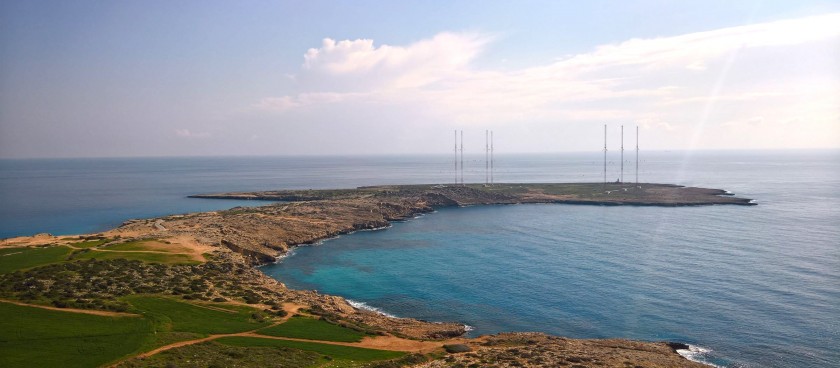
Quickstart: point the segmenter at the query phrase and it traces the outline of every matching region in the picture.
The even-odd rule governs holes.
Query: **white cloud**
[[[340,102],[355,98],[363,97],[369,95],[366,93],[343,93],[326,92],[322,93],[303,93],[293,96],[271,97],[264,98],[254,105],[257,109],[279,112],[290,110],[295,108],[316,105],[321,105]]]
[[[438,34],[430,39],[420,41],[407,46],[396,46],[384,45],[376,47],[373,40],[365,39],[336,41],[329,38],[324,39],[320,48],[311,48],[305,53],[301,73],[296,77],[304,90],[309,91],[315,88],[317,92],[326,92],[317,88],[331,88],[341,90],[411,88],[419,87],[455,76],[465,68],[491,39],[491,37],[475,33],[445,33]]]
[[[472,64],[494,37],[476,33],[444,33],[406,46],[376,45],[373,40],[365,39],[339,41],[324,39],[321,46],[307,51],[300,71],[292,78],[299,93],[276,97],[267,97],[254,104],[256,108],[278,113],[305,112],[307,118],[317,120],[326,110],[336,124],[370,117],[370,113],[356,114],[360,111],[374,111],[390,118],[385,124],[492,125],[504,125],[543,122],[559,123],[570,122],[641,122],[645,127],[678,137],[681,132],[692,131],[703,146],[738,144],[735,138],[719,134],[714,129],[756,125],[745,123],[757,116],[778,118],[761,118],[763,127],[799,119],[814,127],[837,126],[840,96],[840,57],[837,47],[840,41],[840,13],[820,16],[763,23],[654,39],[631,39],[621,43],[597,46],[592,51],[566,57],[533,67],[511,70],[478,69]],[[821,142],[840,146],[839,138],[823,138]]]
[[[270,97],[264,98],[254,105],[256,107],[260,109],[280,112],[288,110],[300,106],[300,104],[295,96],[283,96],[281,97]]]
[[[207,138],[211,136],[212,135],[208,132],[192,132],[188,129],[175,129],[175,135],[179,137],[186,138]]]
[[[707,69],[707,66],[701,61],[696,61],[689,64],[685,67],[690,70],[699,71],[703,71]]]
[[[835,38],[840,34],[840,14],[826,15],[727,28],[710,31],[693,33],[679,36],[650,39],[633,39],[617,44],[599,46],[594,52],[578,55],[561,62],[567,65],[592,69],[625,65],[639,65],[649,69],[668,66],[675,64],[689,65],[725,55],[731,52],[754,48],[794,45]]]

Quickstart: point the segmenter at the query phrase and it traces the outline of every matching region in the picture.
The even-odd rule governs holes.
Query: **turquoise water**
[[[574,337],[618,337],[682,341],[709,350],[694,357],[726,367],[837,367],[840,357],[840,201],[840,150],[771,152],[643,152],[640,180],[721,188],[758,201],[758,207],[718,206],[677,208],[526,205],[450,208],[402,223],[383,231],[361,232],[296,250],[296,254],[263,270],[292,286],[341,295],[395,315],[470,324],[475,335],[500,331],[542,331]],[[344,188],[364,185],[451,182],[454,178],[450,156],[402,156],[394,157],[262,157],[40,160],[0,160],[0,238],[46,232],[61,234],[103,231],[128,219],[257,204],[261,202],[189,199],[187,195],[207,192],[311,188]],[[496,180],[510,182],[602,181],[601,152],[583,154],[497,156]],[[467,156],[466,181],[483,182],[483,156]],[[617,154],[609,152],[609,179],[619,177]],[[626,164],[625,179],[634,179],[632,158]]]

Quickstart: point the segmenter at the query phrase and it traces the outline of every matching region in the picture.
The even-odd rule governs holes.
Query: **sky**
[[[840,2],[834,1],[282,1],[0,1],[0,158],[269,155],[327,155],[452,153],[454,130],[464,130],[465,153],[483,153],[485,130],[493,130],[496,153],[528,153],[602,150],[606,124],[609,149],[617,149],[623,124],[626,147],[634,145],[637,125],[642,150],[840,148]]]

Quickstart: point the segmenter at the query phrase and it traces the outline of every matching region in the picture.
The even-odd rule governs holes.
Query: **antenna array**
[[[455,174],[455,182],[453,183],[457,184],[458,182],[458,171],[459,167],[458,162],[458,130],[455,130],[455,144],[454,148],[455,156],[454,164]]]
[[[490,134],[490,184],[492,185],[494,182],[494,155],[493,136],[493,132],[491,129]]]
[[[461,137],[460,141],[461,145],[460,150],[460,182],[463,186],[464,184],[464,173],[463,168],[464,170],[463,161],[463,132],[461,129]]]
[[[623,154],[624,150],[623,143],[623,125],[621,125],[621,147],[620,149],[621,153],[620,157],[621,157],[620,169],[620,173],[619,182],[622,183],[624,182],[623,177],[623,163],[624,165]]]
[[[607,179],[606,175],[607,169],[607,126],[605,123],[604,128],[604,146],[603,150],[604,154],[604,171],[603,169],[604,178],[603,185],[605,189],[606,187]]]
[[[489,184],[489,132],[487,129],[485,132],[485,185]]]
[[[636,168],[635,166],[636,176],[635,181],[638,186],[638,180],[639,160],[639,128],[637,124],[636,129]]]

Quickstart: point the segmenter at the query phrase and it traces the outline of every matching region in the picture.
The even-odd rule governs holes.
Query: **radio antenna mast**
[[[636,131],[636,176],[636,183],[638,186],[638,180],[639,160],[639,128],[637,124]]]
[[[463,130],[460,131],[461,135],[460,140],[461,145],[460,150],[460,174],[461,184],[464,185],[464,176],[463,155]]]
[[[606,158],[607,156],[607,126],[605,123],[604,128],[604,146],[603,150],[604,154],[604,172],[603,170],[604,175],[604,179],[603,183],[604,189],[606,188],[607,178],[606,180],[607,164]]]
[[[485,185],[489,184],[489,131],[485,129]]]
[[[455,172],[455,179],[456,179],[454,183],[457,184],[458,182],[458,130],[455,130],[455,144],[454,148],[455,156],[454,166]]]
[[[621,125],[621,150],[620,148],[621,153],[620,158],[621,156],[620,173],[620,177],[619,179],[620,183],[623,183],[623,163],[624,165],[623,156],[624,149],[623,144],[623,125]]]
[[[494,182],[494,153],[493,136],[493,132],[491,129],[490,134],[490,184],[492,185]]]

